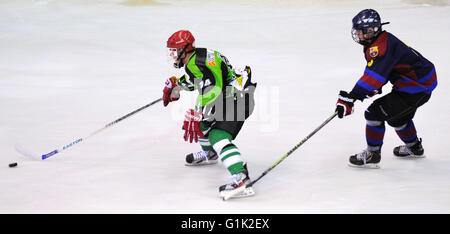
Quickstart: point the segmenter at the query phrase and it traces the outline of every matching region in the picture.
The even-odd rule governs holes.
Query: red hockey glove
[[[355,100],[355,98],[350,94],[345,91],[340,91],[337,103],[336,104],[336,111],[338,112],[338,116],[339,118],[343,118],[345,116],[349,115],[353,113],[353,108]]]
[[[162,96],[164,106],[167,106],[169,103],[170,102],[178,100],[180,96],[179,95],[177,92],[179,91],[178,87],[176,83],[177,80],[175,76],[171,76],[165,83],[165,86],[163,90],[163,98]],[[175,92],[173,94],[173,91],[177,91]]]
[[[188,141],[188,137],[191,144],[192,143],[194,138],[194,142],[198,142],[198,137],[204,137],[204,135],[200,129],[200,122],[202,119],[202,114],[193,110],[194,109],[190,109],[186,112],[183,127],[182,129],[185,130],[184,139],[186,141]]]

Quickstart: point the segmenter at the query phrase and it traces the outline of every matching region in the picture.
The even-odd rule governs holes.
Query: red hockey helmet
[[[167,47],[170,48],[177,48],[175,49],[181,48],[186,50],[186,52],[190,52],[190,51],[194,50],[194,45],[195,39],[193,35],[187,30],[179,30],[170,36],[167,42]]]
[[[195,48],[194,44],[195,40],[194,36],[187,30],[180,30],[171,35],[167,41],[168,55],[169,60],[172,61],[174,67],[176,68],[180,68],[184,66],[183,61],[183,60],[186,56],[186,53],[188,53],[194,50]]]

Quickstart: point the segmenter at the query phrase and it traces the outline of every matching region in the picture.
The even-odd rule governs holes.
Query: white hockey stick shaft
[[[41,159],[44,160],[56,154],[73,146],[74,145],[84,141],[85,140],[90,137],[119,122],[143,110],[149,107],[162,100],[162,98],[160,98],[156,100],[144,106],[143,106],[136,110],[127,114],[128,115],[123,116],[116,120],[108,124],[87,136],[88,137],[82,138],[76,139],[76,140],[68,144],[67,144],[60,148],[54,150],[46,154],[41,155]]]

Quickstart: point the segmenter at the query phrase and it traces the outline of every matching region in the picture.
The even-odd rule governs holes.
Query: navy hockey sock
[[[366,140],[368,146],[367,150],[371,152],[380,152],[383,144],[384,135],[385,133],[385,125],[384,121],[377,120],[377,118],[368,110],[366,110],[365,114],[366,122],[366,126],[365,130]]]
[[[382,147],[385,131],[385,127],[384,122],[380,121],[368,121],[366,125],[366,141],[368,146],[368,150],[372,152],[380,152],[381,150],[381,145]]]

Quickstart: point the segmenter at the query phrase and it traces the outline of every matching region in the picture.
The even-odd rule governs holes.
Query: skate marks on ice
[[[124,0],[119,4],[127,6],[154,6],[169,5],[169,3],[164,2],[160,2],[156,0]],[[402,0],[400,1],[409,4],[411,4],[427,6],[448,6],[450,1],[446,0]],[[267,3],[273,2],[276,3],[276,1],[264,1]],[[329,4],[333,4],[333,2],[328,1],[325,3]],[[335,1],[338,2],[340,1]]]
[[[449,5],[449,1],[447,0],[402,0],[402,2],[410,4],[422,5],[427,6],[445,6]]]
[[[146,6],[163,5],[167,5],[167,3],[162,3],[157,1],[151,0],[126,0],[120,3],[121,5],[130,6]]]

